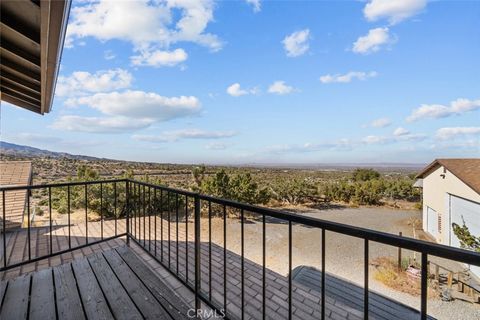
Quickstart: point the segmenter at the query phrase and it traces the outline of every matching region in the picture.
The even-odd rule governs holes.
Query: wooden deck
[[[51,268],[20,276],[14,279],[2,281],[0,285],[0,319],[133,319],[186,319],[189,308],[154,272],[127,247],[118,248],[96,254]]]
[[[327,310],[332,304],[346,311],[345,316],[347,319],[347,313],[362,318],[364,311],[364,289],[350,282],[330,274],[326,273],[325,278],[325,286],[326,294],[329,299],[327,302]],[[369,317],[373,319],[387,319],[392,320],[415,319],[419,319],[419,312],[412,308],[374,292],[369,292]],[[317,292],[321,292],[321,271],[311,267],[305,266],[301,266],[292,271],[292,277],[294,282]],[[435,319],[429,316],[428,319]]]

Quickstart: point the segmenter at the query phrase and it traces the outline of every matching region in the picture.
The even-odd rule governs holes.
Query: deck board
[[[7,287],[7,282],[0,282],[0,305],[3,300]]]
[[[128,247],[123,247],[117,252],[114,248],[109,251],[101,252],[64,264],[23,275],[16,278],[0,282],[0,304],[0,320],[34,319],[106,319],[187,319],[188,308],[180,298]]]
[[[359,317],[363,317],[364,305],[364,295],[363,288],[357,286],[349,282],[327,274],[325,285],[326,296],[335,300],[335,304],[341,307],[351,313]],[[393,303],[385,297],[373,292],[369,292],[369,316],[376,319],[390,319],[394,320],[413,319],[418,317],[418,312],[412,308],[398,303]],[[318,292],[321,292],[321,271],[308,267],[303,266],[295,271],[292,275],[293,281]],[[332,305],[327,303],[326,307],[327,309]]]
[[[5,295],[0,314],[0,319],[6,319],[4,320],[14,319],[16,320],[27,319],[28,312],[29,291],[31,276],[29,275],[23,275],[9,282]]]
[[[106,302],[105,298],[89,264],[86,259],[72,261],[72,266],[77,279],[81,279],[82,280],[77,282],[86,315],[88,319],[113,319],[113,316]]]
[[[123,287],[106,261],[101,253],[99,253],[88,258],[93,271],[103,291],[116,319],[142,319],[142,316],[124,288]]]
[[[33,274],[32,279],[31,291],[30,298],[30,304],[29,319],[34,320],[38,319],[39,320],[55,319],[56,317],[54,289],[53,274],[51,269],[46,269]]]
[[[81,301],[78,292],[75,278],[72,271],[71,264],[65,264],[53,269],[54,273],[56,297],[56,302],[58,313],[58,317],[61,319],[69,319],[74,320],[81,319],[85,319]]]
[[[170,318],[168,313],[130,269],[121,258],[116,251],[109,251],[104,253],[104,256],[130,296],[142,314],[147,319],[163,319]]]
[[[148,281],[144,281],[144,283],[155,296],[162,304],[173,318],[174,319],[185,319],[185,315],[188,314],[189,307],[177,297],[173,291],[163,282],[159,278],[155,276],[153,272],[135,256],[135,254],[126,247],[121,247],[116,249],[116,250],[137,276],[141,279],[148,279]]]

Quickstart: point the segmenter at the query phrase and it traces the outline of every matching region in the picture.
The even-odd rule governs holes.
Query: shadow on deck
[[[241,266],[242,260],[241,256],[229,250],[226,251],[226,263],[223,263],[224,247],[211,243],[211,263],[209,262],[210,252],[209,242],[202,242],[200,247],[201,253],[201,291],[204,296],[220,308],[225,309],[228,317],[234,319],[240,319],[242,310],[241,305],[242,276]],[[301,266],[292,271],[292,319],[321,319],[321,271],[311,267]],[[353,283],[326,273],[326,319],[363,319],[363,288]],[[152,254],[183,281],[193,287],[194,273],[194,241],[153,241],[147,239],[139,241],[139,245]],[[244,264],[244,319],[262,319],[263,301],[263,267],[245,257]],[[266,268],[265,273],[265,315],[266,319],[288,319],[288,277]],[[402,303],[369,290],[369,319],[420,319],[420,312]]]

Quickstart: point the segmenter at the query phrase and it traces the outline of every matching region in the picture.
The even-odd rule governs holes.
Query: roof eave
[[[48,113],[51,111],[57,78],[62,54],[71,3],[71,0],[59,1],[51,1],[41,0],[41,40],[41,56],[42,70],[41,75],[42,89],[42,101],[40,114]]]
[[[60,62],[67,26],[71,0],[20,0],[16,1],[1,1],[1,29],[2,27],[0,46],[1,55],[0,62],[0,99],[33,112],[43,114],[51,111]]]

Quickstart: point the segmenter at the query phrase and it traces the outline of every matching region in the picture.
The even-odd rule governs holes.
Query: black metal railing
[[[225,318],[244,318],[245,308],[249,303],[245,298],[245,231],[246,215],[262,224],[261,244],[262,248],[261,271],[262,276],[261,291],[261,316],[264,320],[267,316],[266,297],[266,278],[268,270],[266,266],[267,247],[266,238],[268,219],[283,221],[288,227],[288,274],[287,289],[288,319],[292,318],[293,311],[292,292],[292,245],[293,225],[302,225],[321,230],[321,262],[322,270],[320,278],[321,287],[320,312],[323,320],[326,313],[326,275],[325,254],[327,249],[325,235],[327,231],[357,238],[363,241],[364,272],[363,310],[365,320],[369,315],[369,250],[371,243],[378,243],[421,253],[421,278],[420,311],[421,319],[427,319],[428,258],[434,256],[472,265],[480,266],[480,253],[473,252],[451,247],[367,229],[252,205],[128,179],[18,187],[0,188],[3,198],[3,219],[5,223],[5,193],[17,190],[33,190],[47,188],[48,192],[50,213],[50,251],[46,255],[32,257],[29,250],[28,259],[8,265],[6,258],[0,272],[17,266],[118,237],[126,237],[127,242],[131,240],[139,245],[195,294],[195,307],[200,310],[202,302],[225,315]],[[70,189],[82,185],[85,189],[85,227],[88,231],[88,220],[87,211],[89,207],[87,188],[93,185],[99,187],[101,237],[90,243],[87,230],[85,244],[75,246],[71,244],[70,223],[68,219],[68,249],[52,252],[51,189],[67,187],[68,217],[70,219]],[[227,266],[231,261],[227,246],[227,218],[233,213],[240,221],[240,279],[239,287],[240,312],[229,310],[228,295],[229,291]],[[223,220],[223,253],[215,252],[216,259],[221,259],[223,267],[223,289],[213,288],[212,269],[219,267],[212,264],[213,249],[212,236],[212,214]],[[120,209],[123,213],[119,215],[115,214],[115,231],[110,237],[104,237],[105,206],[110,208],[111,200],[105,205],[105,192],[103,186],[110,184],[114,185],[113,206],[115,212]],[[121,216],[126,221],[125,232],[117,232],[117,218]],[[207,222],[207,240],[201,240],[202,219]],[[6,230],[3,222],[3,252],[5,257]],[[30,222],[27,223],[28,242],[30,247]],[[123,194],[120,198],[118,188],[121,184]],[[214,289],[221,297],[214,297]],[[122,197],[121,206],[116,202]],[[189,224],[193,224],[193,230],[189,228]]]
[[[369,300],[369,247],[372,242],[388,245],[421,253],[421,304],[420,314],[422,319],[427,319],[428,257],[433,256],[473,265],[480,265],[480,253],[472,252],[456,248],[367,229],[280,211],[213,197],[186,191],[135,181],[130,181],[131,188],[142,188],[160,193],[163,197],[167,196],[167,201],[156,202],[153,212],[160,213],[161,221],[168,223],[167,260],[163,256],[164,245],[163,232],[160,240],[162,252],[158,258],[155,244],[153,253],[143,242],[143,246],[153,257],[170,271],[196,294],[196,305],[198,309],[202,300],[210,306],[225,313],[227,317],[237,317],[244,318],[244,310],[246,305],[244,284],[245,276],[245,213],[259,217],[262,225],[262,318],[266,318],[266,296],[265,292],[266,284],[266,218],[275,218],[288,223],[288,300],[288,318],[292,319],[292,223],[321,229],[321,255],[322,259],[321,286],[321,317],[325,319],[325,279],[326,275],[325,264],[325,255],[326,249],[325,235],[327,231],[362,239],[364,244],[364,318],[368,318],[370,305]],[[227,215],[228,210],[239,210],[240,227],[240,250],[241,262],[240,301],[241,307],[240,314],[229,314],[227,306]],[[187,269],[182,278],[179,274],[178,227],[179,197],[185,197],[186,208],[188,208],[188,198],[194,200],[193,210],[194,214],[194,284],[188,280],[188,259],[185,265]],[[223,228],[223,302],[212,298],[212,237],[211,233],[212,205],[220,206],[222,210]],[[208,262],[207,282],[208,289],[202,290],[201,272],[202,258],[200,250],[200,217],[205,216],[208,221],[208,239],[207,256]],[[173,258],[171,249],[170,228],[171,222],[176,224],[176,249]],[[133,233],[131,238],[142,246],[142,235]],[[188,209],[186,209],[185,214],[186,227],[188,228]],[[188,230],[187,228],[185,241],[188,250]],[[170,259],[175,259],[177,263],[174,269]],[[171,219],[171,213],[175,211],[175,219]],[[151,236],[144,233],[143,240]],[[172,196],[176,199],[172,208]],[[169,216],[165,220],[165,214]]]
[[[0,271],[4,271],[80,249],[99,243],[126,236],[128,232],[127,187],[128,180],[105,180],[101,181],[73,182],[42,185],[1,187],[2,201],[1,227],[2,235],[1,239],[2,243],[1,250]],[[35,219],[40,218],[40,210],[46,215],[40,223],[32,219],[31,214],[32,202],[36,202],[39,207],[48,208],[44,213],[43,209],[37,210]],[[23,198],[19,199],[15,192],[26,191],[25,208],[23,208]],[[15,217],[15,224],[8,220],[12,218],[11,213],[15,211],[21,212],[20,217]],[[119,219],[126,220],[124,230],[119,230]],[[105,222],[110,222],[112,229],[107,232],[104,228]],[[90,212],[96,212],[98,217],[92,221],[89,217]],[[10,228],[11,224],[24,226],[19,228]],[[20,253],[15,251],[26,247],[26,252]],[[72,221],[72,215],[76,216],[75,222]],[[123,191],[123,195],[119,193],[119,189]],[[83,216],[79,213],[83,210]],[[54,213],[58,213],[56,218]],[[72,228],[76,229],[72,233]]]

